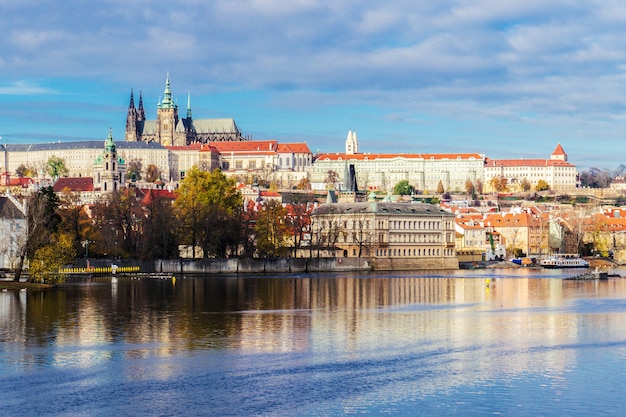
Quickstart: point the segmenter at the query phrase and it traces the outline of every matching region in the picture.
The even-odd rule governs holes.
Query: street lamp
[[[88,240],[83,240],[82,242],[81,240],[81,245],[82,245],[86,252],[85,251],[85,256],[87,259],[89,255],[88,252],[88,248],[90,243],[94,243]]]

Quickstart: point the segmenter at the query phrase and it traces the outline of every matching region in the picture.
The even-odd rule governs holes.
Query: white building
[[[14,268],[18,263],[21,250],[25,244],[27,236],[27,225],[26,208],[21,203],[8,194],[7,196],[0,196],[0,269],[5,269]]]
[[[577,184],[577,173],[576,166],[568,162],[568,157],[560,144],[558,144],[549,159],[487,159],[485,163],[484,172],[485,180],[484,178],[485,191],[494,191],[490,184],[491,179],[499,177],[506,178],[511,191],[521,191],[521,185],[526,179],[533,190],[541,179],[549,185],[550,189],[557,190],[568,190],[575,189]]]
[[[325,188],[329,171],[334,171],[340,183],[335,186],[341,190],[345,189],[344,178],[350,178],[348,174],[352,168],[356,175],[356,184],[359,191],[371,190],[390,191],[399,181],[406,180],[419,192],[435,192],[441,182],[446,192],[461,192],[466,190],[466,183],[469,179],[474,185],[477,179],[483,180],[483,172],[485,156],[477,153],[431,154],[407,154],[403,153],[387,154],[358,153],[358,141],[355,132],[350,131],[346,140],[346,153],[328,153],[319,155],[308,170],[312,188],[320,190]]]

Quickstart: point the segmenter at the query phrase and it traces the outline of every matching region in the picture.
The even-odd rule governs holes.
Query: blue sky
[[[591,166],[612,169],[626,162],[626,7],[620,1],[456,0],[323,1],[307,0],[149,0],[47,0],[45,7],[36,0],[10,0],[0,3],[0,133],[3,144],[105,139],[111,126],[115,138],[123,139],[130,88],[143,93],[147,116],[153,120],[168,70],[173,94],[184,111],[190,90],[194,118],[233,117],[243,133],[257,140],[276,139],[282,142],[306,141],[312,151],[342,152],[348,129],[356,130],[362,152],[478,152],[493,158],[547,158],[559,142],[581,170]]]

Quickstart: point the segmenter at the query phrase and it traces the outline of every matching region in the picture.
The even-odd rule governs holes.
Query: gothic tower
[[[163,100],[158,104],[157,113],[157,141],[164,146],[172,146],[175,142],[175,132],[178,121],[178,106],[173,102],[170,86],[169,75],[168,73],[166,81],[166,86]]]
[[[130,103],[128,108],[126,124],[125,139],[127,141],[137,141],[141,139],[138,136],[138,112],[135,107],[134,100],[133,90],[131,87]],[[141,100],[139,105],[142,105]]]

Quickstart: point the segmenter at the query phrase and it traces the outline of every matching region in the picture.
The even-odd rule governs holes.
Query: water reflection
[[[594,376],[588,361],[598,360],[593,353],[600,351],[618,363],[626,356],[626,280],[570,281],[549,277],[538,279],[521,272],[518,277],[502,278],[477,273],[471,278],[458,273],[435,276],[395,275],[389,276],[357,275],[285,277],[181,277],[175,280],[118,278],[116,285],[105,279],[42,292],[0,292],[0,375],[23,376],[26,370],[71,369],[79,384],[106,386],[114,381],[135,384],[141,381],[175,381],[190,390],[199,389],[193,382],[217,378],[224,383],[211,389],[224,416],[238,407],[237,398],[246,397],[253,414],[271,414],[277,410],[262,401],[263,395],[273,397],[281,390],[281,410],[312,410],[323,401],[329,413],[411,409],[411,400],[420,399],[420,408],[430,395],[456,396],[462,402],[500,390],[499,407],[505,406],[515,388],[537,380],[552,396],[571,391],[580,381]],[[624,371],[623,364],[613,369],[604,362],[593,366],[603,372]],[[464,408],[446,401],[448,414]],[[597,384],[603,390],[610,377]],[[210,374],[196,374],[201,369],[210,369]],[[251,397],[250,388],[259,393]]]

